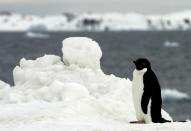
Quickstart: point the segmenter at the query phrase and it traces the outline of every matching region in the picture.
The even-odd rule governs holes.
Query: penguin
[[[147,59],[143,58],[141,58],[132,62],[134,63],[136,68],[133,73],[132,87],[133,101],[136,113],[136,117],[139,122],[150,123],[159,123],[172,122],[169,120],[167,120],[162,117],[161,110],[162,105],[161,90],[160,85],[158,81],[157,77],[153,71],[150,63]]]

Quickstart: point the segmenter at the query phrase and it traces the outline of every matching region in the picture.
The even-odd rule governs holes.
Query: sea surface
[[[14,33],[6,32],[0,32],[0,79],[14,86],[12,72],[15,66],[19,64],[19,60],[24,57],[28,59],[34,59],[41,56],[45,54],[53,54],[57,55],[62,56],[61,48],[62,46],[62,40],[68,37],[81,36],[86,37],[90,37],[95,40],[99,43],[103,52],[103,56],[101,61],[101,65],[103,70],[106,74],[113,74],[119,77],[123,77],[132,79],[132,73],[134,69],[133,60],[144,57],[150,60],[154,71],[158,77],[162,89],[175,89],[186,94],[191,97],[191,31],[160,31],[156,32],[148,31],[140,31],[142,32],[134,31],[128,32],[57,32],[49,33],[49,37],[27,37],[25,32],[19,32],[21,33],[13,32]],[[182,120],[191,119],[191,100],[179,99],[181,100],[167,101],[163,101],[163,108],[176,120]]]

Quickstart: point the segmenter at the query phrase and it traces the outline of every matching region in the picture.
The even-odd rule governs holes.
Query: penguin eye
[[[147,64],[145,63],[141,64],[144,66]]]

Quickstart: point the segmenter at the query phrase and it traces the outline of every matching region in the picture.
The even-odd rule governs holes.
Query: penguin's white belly
[[[143,76],[146,71],[144,68],[143,70],[139,71],[135,70],[133,73],[132,89],[133,98],[134,108],[135,106],[136,116],[138,121],[146,121],[144,122],[148,123],[152,122],[151,117],[150,110],[151,100],[149,100],[149,103],[147,107],[147,114],[143,114],[145,113],[142,111],[141,105],[141,101],[143,93],[144,89],[143,91],[144,85],[143,80]]]

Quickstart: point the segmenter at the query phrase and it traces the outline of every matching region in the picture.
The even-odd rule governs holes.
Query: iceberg
[[[48,38],[49,37],[48,33],[48,29],[47,28],[44,24],[41,24],[37,23],[39,24],[34,24],[29,27],[26,33],[26,36],[30,38]]]

